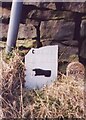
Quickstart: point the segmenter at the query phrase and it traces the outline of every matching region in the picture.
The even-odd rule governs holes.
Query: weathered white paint
[[[47,46],[39,48],[33,48],[29,51],[25,57],[25,63],[26,71],[26,75],[25,79],[26,81],[25,86],[30,89],[40,88],[44,86],[44,85],[48,85],[49,84],[57,78],[58,61],[58,45],[53,45],[55,46]],[[35,71],[32,70],[36,68],[37,69],[41,68],[39,69],[47,70],[51,70],[51,75],[52,76],[48,77],[43,76],[45,75],[35,76]]]

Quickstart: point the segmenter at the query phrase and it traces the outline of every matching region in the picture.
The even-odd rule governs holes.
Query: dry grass
[[[62,74],[61,75],[56,81],[49,86],[45,86],[45,87],[39,90],[28,90],[25,88],[24,87],[24,79],[25,75],[24,72],[25,70],[23,62],[22,64],[22,60],[21,55],[20,57],[18,53],[15,53],[14,57],[10,58],[9,64],[6,64],[6,63],[2,61],[2,82],[1,80],[2,84],[0,84],[0,88],[2,88],[1,93],[2,106],[3,116],[1,117],[6,118],[29,118],[56,118],[60,117],[65,118],[84,118],[85,114],[84,107],[84,82],[83,80],[79,81],[74,81],[73,79],[69,78]]]
[[[28,109],[26,110],[26,114],[28,112],[27,116],[30,117],[34,117],[34,116],[38,118],[56,118],[60,117],[65,118],[84,118],[84,89],[84,85],[83,81],[77,82],[70,78],[68,78],[65,76],[63,77],[61,77],[60,80],[56,81],[49,86],[42,88],[44,89],[39,90],[35,90],[26,92],[25,96],[24,97],[24,101],[25,105],[24,109]]]
[[[8,64],[3,61],[2,62],[2,83],[0,87],[1,88],[2,88],[1,92],[2,91],[1,95],[2,105],[3,117],[8,118],[12,117],[13,118],[21,118],[22,116],[22,101],[23,103],[22,99],[23,101],[22,96],[22,88],[24,84],[24,76],[25,78],[24,71],[24,67],[22,62],[22,58],[19,55],[15,54],[15,56],[11,58],[10,59],[9,64]]]

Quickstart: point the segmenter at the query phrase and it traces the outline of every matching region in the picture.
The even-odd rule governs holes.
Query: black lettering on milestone
[[[34,55],[34,51],[35,51],[33,48],[32,52]]]
[[[50,77],[51,75],[51,70],[44,70],[39,68],[36,68],[32,70],[35,71],[35,76],[41,76]]]

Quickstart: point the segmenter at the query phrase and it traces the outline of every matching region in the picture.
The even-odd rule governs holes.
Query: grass
[[[44,86],[43,88],[34,90],[30,90],[26,89],[24,85],[25,81],[25,67],[19,52],[15,50],[12,57],[9,57],[8,62],[7,63],[2,60],[0,62],[2,65],[2,74],[0,88],[2,88],[1,93],[2,107],[2,111],[3,113],[2,118],[6,118],[10,119],[15,118],[27,118],[25,119],[32,118],[72,118],[70,119],[77,118],[85,118],[84,101],[84,80],[76,81],[69,77],[61,73],[60,74],[55,82],[53,83],[49,86]]]
[[[26,39],[28,40],[17,40],[16,43],[16,47],[17,51],[21,56],[25,56],[29,50],[33,47],[33,48],[36,47],[36,40],[30,40]],[[11,56],[12,55],[7,56],[5,52],[6,45],[6,41],[0,41],[0,48],[1,48],[0,52],[1,50],[0,54],[2,54],[3,58],[5,61],[6,62],[8,62],[10,58],[11,57],[14,56],[14,54]]]
[[[30,40],[26,39],[28,40],[17,40],[16,45],[18,47],[22,46],[27,47],[34,47],[35,43],[36,40],[32,40],[28,39]],[[4,47],[2,48],[6,47],[6,42],[4,41],[0,41],[0,47]]]

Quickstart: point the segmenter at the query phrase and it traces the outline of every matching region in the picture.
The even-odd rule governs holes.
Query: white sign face
[[[57,78],[57,74],[58,62],[58,45],[53,45],[55,46],[47,46],[39,48],[33,48],[29,51],[25,57],[25,63],[26,71],[26,75],[25,79],[26,81],[25,86],[30,89],[34,89],[44,87],[42,86],[47,85],[49,84]]]

